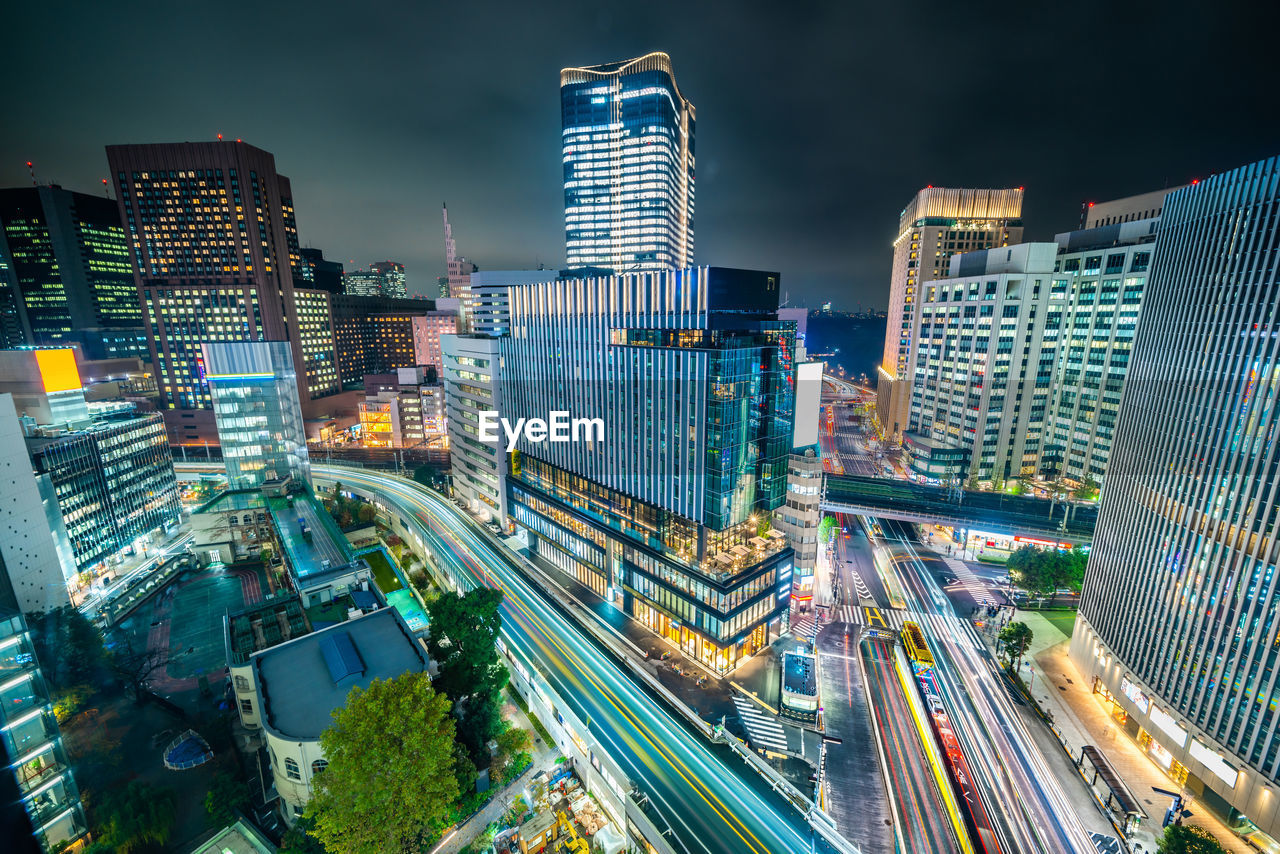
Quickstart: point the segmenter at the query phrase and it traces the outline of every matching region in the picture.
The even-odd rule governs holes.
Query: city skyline
[[[33,161],[38,179],[93,193],[108,174],[102,147],[119,142],[210,140],[219,132],[277,153],[295,182],[302,240],[339,260],[395,258],[406,264],[411,292],[431,294],[445,266],[435,205],[448,198],[459,243],[483,270],[559,266],[564,260],[557,75],[561,69],[666,51],[679,70],[682,92],[699,106],[701,165],[696,262],[780,269],[793,303],[882,306],[893,231],[880,212],[899,207],[923,186],[1025,186],[1027,238],[1044,239],[1078,224],[1080,205],[1181,183],[1266,156],[1279,133],[1273,111],[1246,109],[1268,89],[1264,52],[1223,40],[1228,23],[1195,13],[1165,11],[1158,20],[1135,11],[1054,19],[1051,10],[1026,12],[1006,38],[971,16],[941,10],[917,32],[904,11],[814,11],[806,17],[778,10],[682,9],[678,28],[660,12],[586,10],[555,16],[512,10],[509,27],[491,28],[464,9],[388,13],[347,31],[322,9],[295,23],[283,11],[266,21],[301,31],[268,57],[216,20],[198,29],[233,62],[247,58],[310,84],[288,95],[222,90],[217,64],[183,66],[154,81],[152,98],[181,106],[143,116],[111,108],[102,94],[110,75],[83,83],[85,64],[109,60],[130,74],[146,59],[112,49],[110,21],[94,8],[55,22],[35,6],[15,11],[12,33],[59,30],[68,51],[63,65],[16,92],[15,111],[38,119],[0,143],[0,186],[30,185],[26,161]],[[1113,57],[1130,56],[1136,32],[1156,48],[1138,59],[1142,73],[1162,75],[1124,124],[1160,129],[1161,145],[1100,145],[1113,131],[1098,94],[1116,87]],[[944,41],[998,51],[991,65],[1009,68],[997,87],[957,72]],[[188,38],[185,16],[141,18],[129,27],[132,40],[161,42]],[[922,57],[891,78],[878,70],[892,61],[882,45],[920,42]],[[1080,61],[1047,67],[1038,57],[1047,36],[1079,45]],[[902,91],[934,91],[954,104],[926,123]],[[445,41],[430,52],[415,50],[418,32],[472,32],[487,38]],[[36,40],[17,40],[9,49],[18,67],[35,65]],[[1201,103],[1208,114],[1188,128],[1178,123],[1185,103]],[[797,59],[761,62],[749,56],[777,56],[789,44],[805,44]],[[996,135],[1003,140],[1004,155],[993,163],[981,153]],[[847,96],[820,98],[819,79]],[[378,51],[348,49],[378,34]],[[313,116],[341,116],[316,134]],[[332,61],[328,44],[359,60]],[[981,112],[962,108],[968,99],[995,107]],[[354,229],[345,214],[354,207],[365,212]],[[390,120],[360,121],[363,112]],[[1198,62],[1164,60],[1186,54]]]

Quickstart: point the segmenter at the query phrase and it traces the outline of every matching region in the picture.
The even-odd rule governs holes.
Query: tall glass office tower
[[[674,79],[670,58],[664,53],[651,53],[635,59],[581,68],[565,68],[561,73],[566,242],[568,268],[592,267],[617,272],[684,268],[692,263],[693,247],[695,109],[681,94]]]
[[[310,488],[311,479],[304,421],[302,416],[290,343],[283,341],[264,342],[209,342],[202,345],[203,358],[229,484],[232,489],[254,489],[270,483],[282,483],[291,479]]]
[[[791,588],[793,553],[784,535],[769,528],[770,514],[784,501],[795,405],[794,374],[795,322],[777,320],[778,274],[713,267],[546,282],[510,288],[511,335],[500,339],[502,359],[501,412],[506,419],[548,418],[553,411],[603,422],[603,438],[584,430],[576,441],[519,441],[507,478],[507,512],[536,553],[722,674],[779,636]]]
[[[1072,645],[1072,659],[1111,713],[1173,780],[1240,831],[1280,836],[1280,683],[1280,543],[1277,539],[1280,483],[1280,157],[1220,174],[1167,196],[1116,428],[1107,482]]]

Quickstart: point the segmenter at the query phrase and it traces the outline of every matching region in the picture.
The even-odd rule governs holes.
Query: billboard
[[[78,370],[73,349],[39,349],[34,351],[40,372],[45,393],[52,393],[82,389],[83,385]]]

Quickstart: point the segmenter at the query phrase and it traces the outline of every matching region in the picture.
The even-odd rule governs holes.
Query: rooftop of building
[[[817,665],[815,656],[806,653],[792,652],[786,652],[783,656],[783,685],[785,690],[792,693],[810,696],[817,694]]]
[[[280,541],[295,575],[299,580],[305,580],[318,573],[341,567],[351,562],[352,556],[350,545],[328,512],[310,492],[305,491],[287,496],[267,498],[267,504],[272,514]]]
[[[390,679],[409,672],[426,672],[428,665],[426,651],[413,637],[407,625],[394,608],[383,608],[372,613],[310,634],[257,653],[252,659],[266,727],[284,738],[295,740],[316,740],[332,723],[332,711],[344,706],[350,690],[357,686],[366,688],[376,679]]]
[[[311,626],[300,599],[296,594],[278,593],[226,617],[225,638],[227,649],[227,664],[232,667],[246,664],[252,655],[283,642],[311,633]]]
[[[190,850],[189,854],[272,854],[278,849],[256,827],[241,817],[235,823],[215,832],[212,837]]]
[[[249,510],[250,509],[265,509],[267,505],[266,498],[257,490],[240,490],[236,491],[222,491],[194,510],[193,513],[206,513]]]
[[[936,440],[926,435],[912,432],[903,433],[904,444],[928,451],[958,451],[965,452],[964,448],[960,445],[944,441]]]

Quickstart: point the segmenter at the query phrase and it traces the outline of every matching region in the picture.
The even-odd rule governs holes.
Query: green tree
[[[321,842],[312,834],[315,824],[312,812],[308,810],[299,816],[293,827],[284,833],[277,854],[327,854],[327,850]]]
[[[219,770],[215,774],[204,801],[205,808],[213,827],[222,827],[235,822],[235,812],[243,812],[250,802],[251,796],[247,784],[224,771]]]
[[[1079,487],[1075,490],[1074,495],[1077,499],[1086,500],[1097,500],[1099,493],[1099,484],[1091,475],[1087,475]]]
[[[366,502],[362,502],[357,512],[357,519],[363,524],[369,524],[373,523],[376,517],[376,509],[373,504]]]
[[[442,594],[428,605],[429,623],[432,628],[428,642],[428,653],[440,666],[435,685],[453,702],[453,712],[457,725],[457,737],[477,765],[484,766],[489,763],[487,743],[501,732],[500,694],[508,679],[508,674],[499,657],[495,646],[501,625],[499,607],[502,597],[501,591],[489,588],[480,588],[461,595],[454,593]]]
[[[170,788],[135,780],[122,787],[114,787],[103,794],[101,806],[95,812],[99,822],[97,833],[98,840],[113,850],[125,854],[140,848],[165,845],[171,835],[175,821],[175,792]]]
[[[107,659],[101,631],[77,609],[68,605],[40,615],[33,615],[28,619],[35,645],[35,652],[46,678],[54,690],[69,689],[74,686],[101,684],[102,665]]]
[[[1015,669],[1019,668],[1023,657],[1029,649],[1033,638],[1032,630],[1023,622],[1011,622],[1000,631],[998,639],[1010,663],[1014,665]]]
[[[1011,579],[1015,585],[1034,595],[1050,595],[1059,588],[1067,588],[1078,592],[1082,585],[1088,557],[1078,548],[1065,552],[1052,549],[1044,550],[1031,546],[1023,546],[1012,554],[1006,564]]]
[[[1227,850],[1206,830],[1193,826],[1174,824],[1167,827],[1158,843],[1157,854],[1226,854]]]
[[[819,542],[825,542],[830,538],[831,532],[835,526],[836,520],[834,516],[827,516],[823,517],[819,525],[818,536]]]
[[[532,758],[529,752],[532,744],[528,731],[514,726],[507,726],[496,738],[497,749],[490,764],[490,779],[498,786],[504,785],[514,779],[527,768]]]
[[[367,689],[353,688],[344,707],[333,712],[333,724],[321,734],[320,744],[329,766],[315,778],[315,795],[311,808],[315,823],[313,833],[327,849],[346,852],[416,851],[436,836],[447,824],[451,808],[458,795],[452,748],[455,734],[448,698],[434,691],[427,673],[411,672],[389,680],[374,680]]]
[[[476,694],[495,694],[505,686],[508,675],[498,656],[495,645],[501,628],[499,609],[503,592],[490,588],[479,588],[462,595],[452,593],[442,594],[429,608],[429,623],[432,628],[428,642],[428,653],[439,665],[436,687],[454,702]]]

